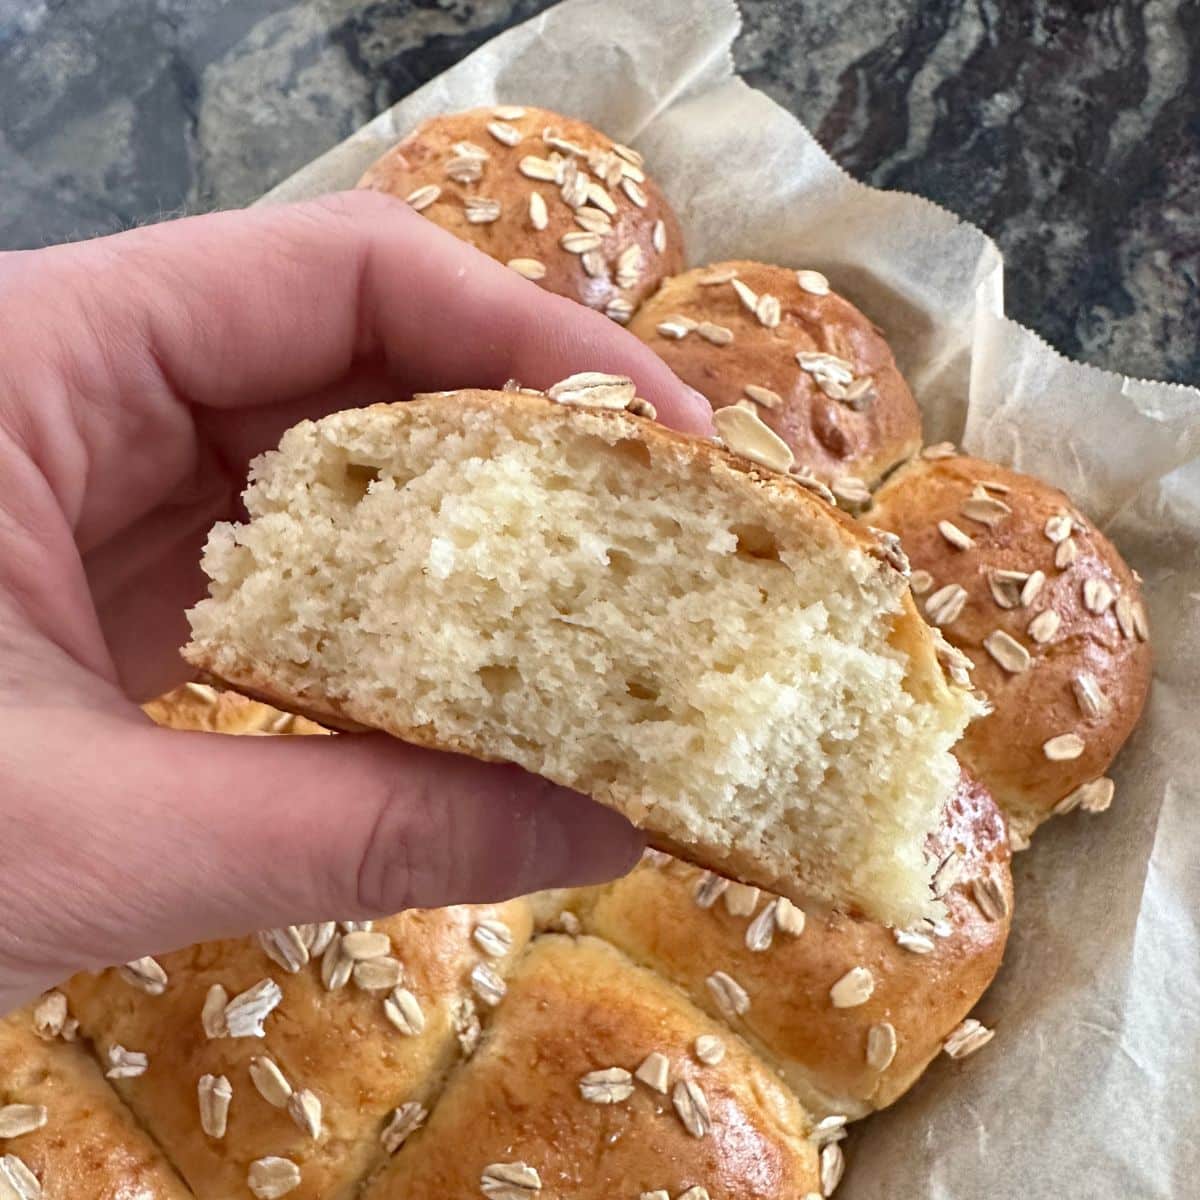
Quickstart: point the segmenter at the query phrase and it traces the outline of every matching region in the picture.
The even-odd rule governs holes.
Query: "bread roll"
[[[637,968],[601,941],[548,937],[535,943],[512,978],[508,996],[473,1060],[450,1081],[426,1127],[415,1135],[365,1193],[364,1200],[483,1196],[607,1200],[664,1193],[696,1200],[698,1187],[712,1200],[776,1200],[818,1192],[817,1155],[805,1114],[777,1080],[736,1040],[651,973]],[[709,1066],[695,1057],[698,1037],[720,1041],[722,1061]]]
[[[972,680],[989,698],[995,712],[970,726],[956,751],[960,759],[989,789],[1009,818],[1016,845],[1022,845],[1038,824],[1057,811],[1106,808],[1113,794],[1105,772],[1138,721],[1150,686],[1151,656],[1140,584],[1108,539],[1074,507],[1068,496],[1036,479],[987,462],[938,449],[900,471],[881,488],[866,519],[898,534],[912,562],[919,605],[950,642],[973,660]]]
[[[898,932],[879,923],[841,914],[805,914],[772,896],[725,881],[663,856],[652,856],[629,876],[568,906],[576,911],[585,931],[599,935],[683,989],[691,1000],[747,1040],[781,1075],[811,1113],[820,1118],[840,1113],[853,1120],[893,1102],[913,1084],[984,992],[999,968],[1011,921],[1012,888],[1004,820],[983,787],[964,776],[931,843],[937,859],[948,862],[941,873],[948,911],[946,920]],[[840,1007],[851,995],[860,979],[863,1002]]]
[[[629,327],[658,353],[679,377],[708,397],[715,410],[736,404],[749,405],[792,449],[797,465],[831,486],[841,502],[856,506],[889,469],[917,452],[921,441],[920,413],[880,331],[851,303],[831,290],[820,274],[738,259],[701,267],[669,279],[640,309]]]
[[[287,1193],[294,1200],[342,1200],[387,1155],[380,1138],[400,1105],[428,1106],[448,1072],[477,1038],[479,1011],[499,999],[503,974],[529,938],[529,909],[521,900],[506,904],[409,913],[375,922],[372,932],[384,934],[393,964],[374,956],[366,969],[352,959],[341,928],[318,959],[301,952],[294,972],[281,965],[300,942],[287,930],[259,938],[236,939],[204,944],[121,969],[75,977],[65,988],[72,1011],[103,1064],[117,1064],[113,1084],[201,1200],[248,1196],[248,1181],[275,1173],[299,1180]],[[222,1107],[211,1090],[224,1087],[231,1093],[221,1135],[202,1124],[203,1105]],[[307,925],[294,930],[301,940],[319,946],[333,931]],[[252,1035],[255,996],[260,995],[262,1037]],[[234,1007],[233,1019],[211,990],[220,987]],[[236,1002],[252,988],[251,1001]]]
[[[421,124],[370,168],[358,185],[403,197],[427,217],[547,289],[601,311],[624,324],[644,297],[683,265],[682,237],[676,217],[657,185],[643,173],[641,156],[583,122],[535,107],[500,106],[432,117]]]
[[[211,596],[191,611],[190,663],[276,704],[376,727],[413,742],[513,762],[619,809],[662,847],[774,890],[850,906],[904,924],[938,912],[924,844],[958,775],[950,752],[975,702],[944,679],[927,626],[916,616],[888,547],[787,477],[623,411],[570,406],[567,392],[613,394],[626,385],[567,382],[557,404],[540,395],[465,391],[347,412],[298,426],[253,467],[246,526],[217,525],[204,555]]]
[[[62,994],[53,994],[0,1020],[0,1197],[22,1196],[8,1181],[36,1179],[40,1200],[184,1200],[191,1195],[163,1156],[110,1087],[87,1050],[79,1043],[70,1044],[48,1031],[40,1013],[64,1006]],[[36,1019],[50,1041],[33,1032]]]

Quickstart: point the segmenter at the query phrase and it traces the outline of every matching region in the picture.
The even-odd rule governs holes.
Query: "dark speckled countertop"
[[[921,193],[973,221],[997,239],[1007,259],[1007,310],[1071,356],[1135,374],[1200,384],[1200,3],[1185,0],[741,0],[746,24],[735,54],[743,75],[803,119],[844,166],[869,183]],[[21,248],[107,232],[176,212],[243,204],[404,94],[437,74],[493,34],[550,6],[535,0],[0,0],[0,249]]]

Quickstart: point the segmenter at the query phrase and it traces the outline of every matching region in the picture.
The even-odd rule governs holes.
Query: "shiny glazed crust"
[[[629,328],[656,351],[681,379],[704,394],[715,409],[750,400],[745,387],[767,388],[781,399],[777,408],[755,403],[756,414],[789,444],[799,465],[831,485],[849,475],[873,487],[888,470],[917,452],[921,441],[921,415],[880,331],[852,303],[832,292],[817,296],[801,287],[792,269],[738,259],[698,268],[668,279],[637,313]],[[849,363],[856,380],[870,379],[870,391],[861,400],[836,399],[821,387],[818,377],[802,368],[796,356],[804,351],[831,354]],[[781,307],[779,323],[771,328],[758,319],[733,287],[734,276],[757,296],[774,295]],[[716,344],[694,330],[680,337],[668,335],[676,316],[720,326],[733,334],[728,344]]]
[[[474,1059],[450,1083],[428,1124],[365,1193],[365,1200],[477,1196],[484,1171],[490,1164],[522,1162],[538,1170],[544,1196],[570,1196],[574,1200],[608,1200],[663,1189],[672,1197],[702,1185],[712,1200],[776,1200],[817,1191],[816,1154],[804,1111],[747,1049],[661,980],[600,941],[549,936],[536,942],[510,981],[509,995]],[[581,1094],[581,1081],[591,1072],[617,1066],[631,1073],[655,1050],[669,1060],[666,1095],[635,1079],[630,1094],[609,1104],[589,1101]],[[687,1079],[702,1089],[712,1126],[698,1138],[687,1131],[671,1100],[674,1087]],[[726,1052],[720,1064],[707,1067],[694,1056],[695,1039],[704,1033],[722,1038]]]
[[[503,122],[523,135],[512,147],[495,138],[487,128],[498,120],[493,107],[428,118],[370,167],[357,185],[408,199],[421,188],[437,187],[441,194],[421,212],[426,217],[501,262],[530,259],[545,267],[539,285],[624,321],[661,280],[683,268],[683,241],[678,221],[657,184],[639,168],[613,152],[612,140],[586,123],[543,109],[524,107],[524,116]],[[598,273],[589,275],[582,256],[562,246],[564,235],[587,233],[576,218],[577,209],[564,200],[561,184],[524,175],[518,165],[530,156],[547,162],[556,149],[543,139],[550,129],[587,154],[562,154],[564,162],[575,161],[587,167],[589,179],[609,196],[612,229],[596,247]],[[453,147],[467,142],[487,152],[479,181],[463,183],[447,177],[447,166],[458,157]],[[486,224],[468,221],[467,198],[488,198],[500,204],[500,217]],[[622,162],[643,179],[605,186],[596,169],[606,163],[615,178]],[[546,210],[546,227],[538,230],[531,219],[530,196],[540,194]],[[644,207],[636,204],[625,187],[644,200]],[[589,201],[584,219],[597,210],[594,202]],[[629,255],[619,268],[620,255]]]
[[[374,923],[387,933],[428,1024],[418,1036],[405,1035],[381,1016],[381,995],[347,986],[326,992],[315,960],[291,974],[269,958],[254,937],[212,943],[157,957],[168,979],[162,995],[148,995],[118,970],[78,976],[65,987],[82,1039],[76,1046],[34,1039],[27,1009],[0,1025],[1,1102],[40,1102],[71,1117],[71,1137],[62,1138],[55,1118],[44,1130],[11,1141],[45,1180],[45,1195],[178,1200],[186,1194],[94,1065],[85,1046],[103,1061],[113,1043],[148,1055],[145,1074],[111,1083],[203,1200],[245,1196],[249,1163],[266,1155],[287,1156],[302,1168],[297,1197],[476,1195],[486,1165],[523,1159],[580,1198],[705,1187],[711,1198],[806,1196],[818,1190],[815,1118],[834,1112],[856,1117],[893,1100],[915,1079],[957,1017],[967,1011],[994,973],[1007,931],[1011,894],[1002,823],[983,790],[965,779],[930,850],[940,859],[954,851],[962,858],[961,882],[948,893],[949,931],[926,956],[900,950],[885,928],[848,917],[809,916],[799,936],[777,930],[769,949],[751,953],[744,939],[768,898],[735,916],[724,897],[706,911],[693,900],[700,872],[679,862],[644,866],[612,886],[540,894],[508,905],[407,914]],[[277,725],[277,712],[233,694],[192,686],[148,706],[163,725],[240,733]],[[207,1038],[200,1015],[211,983],[220,981],[231,995],[265,978],[279,982],[283,998],[264,1022],[265,1038]],[[250,1059],[271,1056],[294,1087],[309,1087],[322,1103],[322,1138],[315,1142],[259,1094],[250,1079]],[[633,1072],[653,1049],[668,1057],[667,1094],[635,1080],[632,1095],[609,1106],[582,1100],[582,1076],[613,1065]],[[200,1124],[195,1082],[204,1074],[225,1074],[234,1089],[224,1138],[205,1137]],[[876,973],[876,993],[862,1008],[830,1009],[829,982],[864,962]],[[685,1130],[671,1098],[674,1085],[686,1077],[701,1087],[713,1117],[712,1129],[697,1139]],[[390,1159],[379,1138],[396,1107],[409,1102],[432,1110],[427,1131],[412,1133]],[[881,1019],[895,1024],[896,1060],[883,1074],[864,1068],[861,1055],[868,1028]],[[735,1019],[717,1006],[704,978],[716,967],[746,986],[752,1007]],[[997,883],[1005,913],[989,923],[968,896],[970,882],[986,873]],[[513,937],[511,950],[497,958],[483,951],[475,929],[483,918],[501,919]],[[482,964],[507,978],[507,992],[494,1008],[484,1002],[468,978]],[[72,1191],[81,1163],[95,1165],[103,1155],[110,1191]],[[603,934],[631,957],[594,938],[539,937],[527,948],[534,914],[540,925]],[[704,1065],[695,1040],[702,1035],[721,1042],[721,1063]]]
[[[17,1155],[41,1183],[41,1200],[183,1200],[192,1195],[108,1084],[84,1044],[44,1041],[34,1033],[32,1007],[26,1007],[0,1020],[0,1109],[15,1104],[42,1106],[47,1110],[47,1121],[41,1128],[14,1138],[0,1137],[0,1156]]]
[[[933,583],[917,601],[925,612],[937,590],[956,583],[968,593],[960,615],[940,626],[947,639],[973,659],[972,680],[994,705],[994,714],[970,724],[955,754],[990,790],[1020,839],[1026,837],[1078,788],[1102,777],[1139,720],[1148,692],[1152,665],[1140,585],[1111,542],[1075,508],[1067,495],[1034,478],[979,459],[958,455],[915,460],[886,482],[864,519],[899,535],[914,571],[927,571]],[[1042,572],[1046,579],[1031,603],[1005,609],[998,604],[991,587],[996,571]],[[998,629],[1014,638],[1031,656],[1030,668],[1016,673],[1003,669],[983,643]],[[991,527],[964,516],[963,505],[979,488],[1012,510]],[[1083,739],[1083,752],[1076,758],[1050,759],[1044,749],[1048,740],[1072,733]],[[1102,711],[1087,712],[1077,695],[1079,675],[1089,675],[1102,696]],[[1059,624],[1047,641],[1039,643],[1030,632],[1031,622],[1049,611]],[[973,539],[972,547],[957,550],[938,528],[946,520]],[[1074,560],[1062,567],[1061,542],[1051,541],[1069,526]],[[1090,611],[1084,589],[1090,580],[1093,608],[1105,604],[1102,612]]]
[[[207,943],[157,957],[169,980],[163,994],[149,997],[115,970],[75,976],[65,987],[71,1010],[103,1063],[113,1043],[147,1054],[148,1068],[140,1077],[114,1080],[116,1089],[200,1197],[243,1197],[250,1163],[264,1156],[290,1157],[302,1170],[301,1186],[288,1194],[296,1200],[335,1200],[352,1194],[358,1181],[386,1157],[378,1139],[388,1117],[403,1102],[429,1100],[462,1053],[455,1022],[461,1006],[476,1006],[469,973],[482,961],[502,973],[519,953],[530,933],[529,907],[521,900],[503,905],[414,911],[375,922],[375,929],[390,934],[393,955],[404,965],[404,984],[419,1001],[426,1025],[418,1035],[404,1035],[387,1018],[382,1004],[387,992],[368,992],[350,982],[333,992],[323,987],[320,962],[311,961],[293,975],[270,959],[254,937]],[[264,1022],[265,1037],[207,1037],[201,1011],[211,985],[222,984],[231,998],[267,978],[276,981],[283,997]],[[322,1135],[317,1141],[302,1132],[288,1112],[271,1106],[254,1087],[249,1071],[252,1058],[265,1055],[275,1060],[294,1089],[310,1088],[322,1102]],[[196,1083],[204,1074],[225,1075],[233,1089],[225,1137],[206,1137],[199,1123]],[[482,919],[502,920],[512,934],[512,950],[499,960],[485,955],[471,937]]]
[[[1000,965],[1011,922],[1012,884],[1004,820],[984,788],[964,774],[931,847],[939,862],[952,853],[962,862],[958,882],[946,893],[947,917],[944,925],[917,927],[916,949],[902,948],[890,927],[850,915],[809,912],[802,932],[794,936],[777,928],[765,950],[748,949],[751,928],[774,898],[725,890],[705,909],[696,899],[707,874],[679,862],[647,859],[630,875],[609,887],[539,905],[544,918],[566,906],[577,912],[585,931],[601,936],[674,983],[716,1019],[723,1020],[775,1067],[811,1113],[818,1118],[839,1112],[855,1119],[893,1102],[912,1085],[986,989]],[[870,970],[875,988],[866,1004],[836,1008],[829,993],[832,986],[856,966]],[[896,1055],[883,1071],[867,1062],[867,1042],[872,1026],[888,1022],[896,1035]],[[749,1006],[742,1015],[729,1012],[707,980],[718,969],[733,978],[748,994]],[[986,912],[973,897],[973,883],[991,880],[999,897]]]

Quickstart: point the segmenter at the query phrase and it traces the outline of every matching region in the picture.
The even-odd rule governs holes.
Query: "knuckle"
[[[365,219],[378,219],[383,212],[391,216],[410,210],[394,197],[367,188],[357,188],[323,195],[296,206],[296,212],[309,215],[322,222],[345,223],[353,224]]]
[[[365,910],[377,913],[391,913],[407,907],[430,907],[454,902],[470,890],[468,856],[457,853],[459,816],[452,798],[437,784],[435,776],[422,772],[416,777],[405,771],[394,781],[382,785],[374,802],[375,813],[360,851],[357,865],[355,901]]]

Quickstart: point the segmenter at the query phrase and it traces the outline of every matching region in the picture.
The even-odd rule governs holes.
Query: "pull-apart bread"
[[[1001,818],[984,790],[964,775],[932,842],[948,916],[900,931],[844,914],[815,912],[650,851],[641,867],[617,883],[485,905],[406,913],[380,920],[283,926],[81,974],[0,1023],[0,1197],[24,1200],[242,1200],[389,1200],[393,1197],[648,1197],[652,1200],[771,1200],[831,1195],[843,1173],[845,1124],[898,1098],[939,1050],[957,1059],[986,1045],[992,1031],[964,1016],[990,981],[1007,935],[1012,889]],[[192,683],[146,707],[161,725],[247,735],[318,733],[320,728],[234,694]]]
[[[69,1014],[64,994],[55,991],[0,1020],[0,1197],[43,1200],[188,1200],[192,1195],[163,1154],[116,1095],[80,1034],[78,1021]]]
[[[821,1194],[821,1165],[813,1121],[773,1073],[738,1039],[692,1006],[674,987],[599,940],[550,936],[537,940],[510,977],[502,1011],[486,1031],[476,1054],[450,1081],[425,1125],[364,1191],[364,1200],[413,1200],[438,1197],[603,1200],[618,1197],[687,1197],[691,1200],[775,1200]]]
[[[962,1025],[1000,966],[1011,922],[1012,886],[1004,820],[985,789],[964,773],[930,845],[943,865],[936,885],[947,906],[946,918],[895,928],[844,913],[807,913],[790,902],[651,851],[636,870],[612,884],[534,900],[541,925],[574,927],[570,913],[583,931],[603,938],[681,988],[697,1006],[729,1025],[771,1065],[815,1117],[861,1117],[898,1099],[948,1043],[952,1050],[978,1023]]]
[[[379,1167],[432,1106],[445,1078],[477,1042],[486,1013],[504,993],[504,978],[530,939],[528,904],[520,900],[494,905],[407,912],[374,922],[329,922],[264,930],[255,936],[205,943],[95,974],[77,974],[60,993],[118,1094],[199,1196],[222,1200],[252,1196],[265,1200],[288,1194],[295,1200],[352,1200],[363,1177]]]
[[[249,523],[215,527],[203,558],[211,594],[192,611],[188,661],[240,689],[326,720],[382,729],[406,741],[514,763],[607,803],[650,832],[654,845],[753,884],[903,924],[943,911],[930,886],[937,863],[925,850],[959,774],[950,750],[977,705],[971,694],[944,677],[938,646],[909,599],[904,562],[888,539],[850,520],[794,480],[703,439],[676,434],[639,415],[629,380],[588,374],[541,393],[463,391],[346,412],[298,425],[254,465],[246,499]]]

